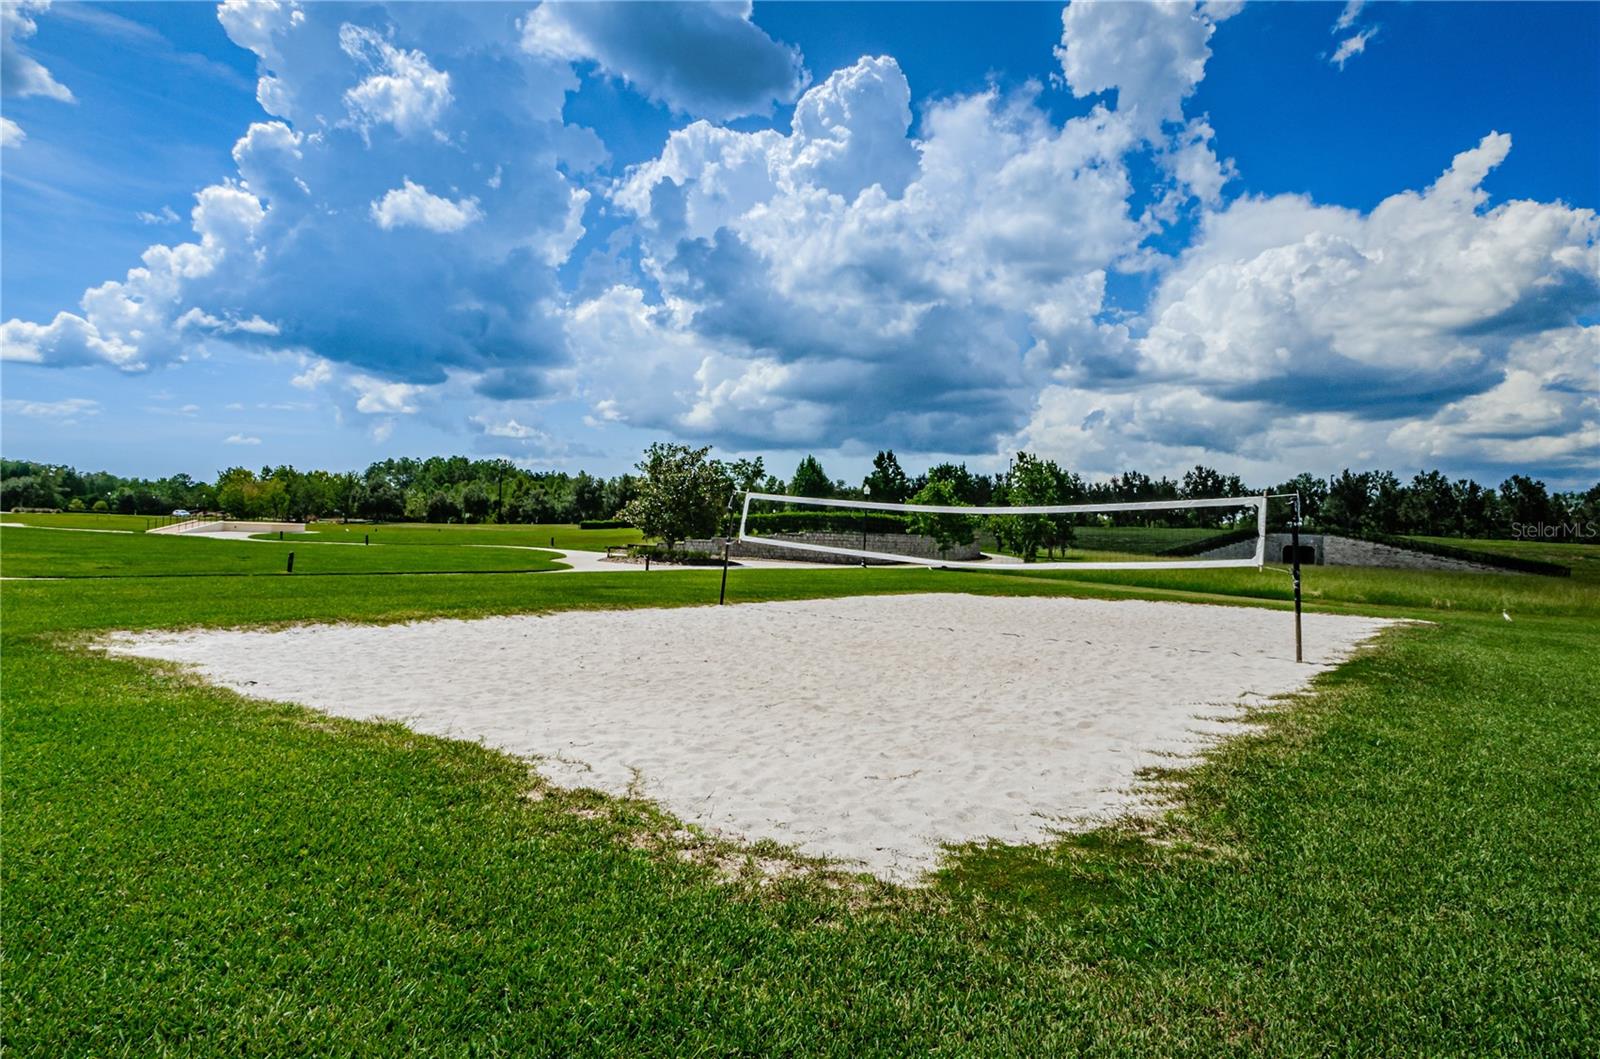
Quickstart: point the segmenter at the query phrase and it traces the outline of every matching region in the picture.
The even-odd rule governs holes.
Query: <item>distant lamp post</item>
[[[862,537],[862,551],[865,552],[867,548],[867,535],[869,511],[863,508]],[[863,488],[863,495],[865,499],[870,500],[871,494],[871,490],[870,483],[864,483]],[[867,558],[864,554],[861,561],[861,565],[864,570],[867,566]]]

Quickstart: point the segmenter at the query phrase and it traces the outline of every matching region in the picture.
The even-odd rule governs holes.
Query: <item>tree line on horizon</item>
[[[579,472],[527,470],[503,459],[470,459],[464,456],[385,459],[360,472],[300,471],[288,465],[224,469],[212,483],[179,474],[157,479],[131,478],[24,460],[0,459],[0,511],[25,508],[155,515],[181,510],[225,512],[236,517],[302,520],[316,518],[479,523],[571,523],[623,519],[631,504],[638,522],[639,499],[653,467],[685,467],[709,496],[751,490],[792,496],[858,498],[983,506],[1160,501],[1245,495],[1263,491],[1247,487],[1241,478],[1199,464],[1176,479],[1132,470],[1093,482],[1047,458],[1019,452],[1005,471],[989,474],[947,461],[910,476],[890,449],[877,453],[870,473],[857,485],[829,477],[818,458],[807,454],[787,480],[769,472],[762,459],[712,460],[708,448],[660,443],[648,449],[638,471],[606,478]],[[1270,493],[1300,492],[1306,528],[1363,535],[1512,537],[1514,524],[1579,527],[1552,539],[1587,539],[1580,529],[1600,527],[1600,483],[1583,492],[1550,490],[1542,480],[1512,474],[1497,487],[1426,470],[1405,481],[1389,470],[1343,471],[1325,478],[1306,473],[1268,487]],[[1112,521],[1131,525],[1144,517],[1130,512]]]

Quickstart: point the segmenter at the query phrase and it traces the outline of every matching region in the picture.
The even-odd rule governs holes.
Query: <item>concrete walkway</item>
[[[184,532],[181,536],[191,538],[204,538],[237,541],[257,539],[256,531],[200,531]],[[284,543],[290,542],[291,538],[286,534]],[[298,540],[303,534],[296,534],[293,539]],[[272,538],[271,543],[277,543],[276,538]],[[311,543],[329,543],[327,542],[307,542]]]

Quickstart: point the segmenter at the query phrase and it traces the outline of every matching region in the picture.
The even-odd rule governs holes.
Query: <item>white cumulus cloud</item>
[[[636,288],[614,288],[575,311],[570,330],[579,356],[606,359],[605,346],[642,350],[643,370],[604,376],[595,386],[601,415],[643,426],[668,427],[737,444],[775,437],[792,444],[840,443],[869,433],[881,443],[955,451],[983,449],[1024,414],[1031,386],[1065,358],[1100,359],[1121,340],[1117,329],[1099,325],[1106,269],[1135,265],[1147,228],[1129,209],[1132,188],[1123,156],[1141,141],[1127,121],[1101,108],[1058,127],[1027,94],[1007,96],[994,91],[939,102],[925,112],[921,142],[910,140],[907,82],[894,59],[879,56],[838,71],[799,100],[790,132],[738,132],[697,122],[673,134],[659,157],[632,170],[614,192],[614,201],[636,214],[661,302],[650,305]]]
[[[348,387],[358,395],[356,410],[365,414],[411,414],[419,410],[414,399],[425,390],[422,386],[391,381],[362,374],[355,374],[347,380]]]
[[[332,379],[334,375],[333,367],[327,360],[315,359],[305,366],[305,370],[293,376],[290,381],[293,386],[300,389],[313,390]]]
[[[1288,195],[1241,199],[1207,219],[1194,243],[1164,278],[1150,306],[1148,331],[1130,342],[1136,369],[1127,381],[1088,389],[1068,378],[1047,387],[1015,443],[1073,454],[1075,465],[1105,474],[1129,466],[1172,468],[1226,454],[1263,477],[1306,466],[1393,464],[1515,469],[1533,464],[1579,472],[1600,457],[1600,329],[1582,323],[1600,309],[1600,221],[1592,210],[1524,200],[1490,206],[1481,181],[1511,150],[1510,136],[1491,134],[1456,158],[1430,188],[1394,194],[1367,214]]]
[[[289,382],[381,441],[403,420],[471,434],[478,451],[572,455],[576,443],[550,440],[552,405],[613,434],[632,428],[744,450],[878,448],[997,461],[1013,446],[1037,447],[1087,473],[1224,463],[1260,482],[1305,466],[1528,461],[1576,469],[1599,460],[1595,375],[1600,272],[1595,212],[1558,202],[1491,200],[1483,182],[1512,146],[1498,133],[1465,148],[1429,187],[1395,191],[1369,211],[1326,204],[1304,195],[1253,195],[1210,120],[1190,102],[1235,2],[1144,5],[1076,2],[1064,13],[1058,54],[1065,86],[1094,105],[1062,121],[1040,85],[916,99],[893,56],[865,55],[810,87],[799,53],[756,26],[750,5],[325,5],[228,2],[217,13],[228,36],[257,57],[257,97],[270,116],[239,131],[231,174],[198,193],[185,230],[55,315],[0,324],[0,357],[42,365],[98,365],[135,372],[243,349],[291,366]],[[564,106],[589,65],[688,116],[643,163],[616,171],[596,133],[564,120]],[[794,103],[786,126],[718,122]],[[1373,33],[1353,3],[1331,40]],[[14,30],[42,8],[8,6]]]
[[[481,219],[483,215],[476,198],[453,200],[432,194],[406,177],[402,187],[390,190],[382,198],[371,203],[370,209],[374,221],[385,230],[406,226],[417,227],[440,233],[456,232]]]
[[[388,123],[404,136],[434,131],[452,100],[450,75],[433,67],[421,51],[398,48],[373,30],[345,23],[340,29],[340,44],[345,53],[372,70],[370,75],[345,93],[344,102],[352,118],[363,130],[379,123]]]
[[[109,281],[86,291],[81,300],[82,314],[59,312],[48,325],[13,319],[0,326],[0,358],[37,363],[70,364],[105,363],[128,370],[145,370],[151,363],[179,357],[183,350],[181,317],[188,323],[196,321],[183,304],[186,289],[207,279],[231,256],[245,255],[265,214],[258,200],[237,184],[221,184],[200,191],[190,217],[199,242],[151,246],[143,253],[143,265],[129,270],[123,281]]]
[[[1069,87],[1078,98],[1113,90],[1117,92],[1116,109],[1153,140],[1164,122],[1182,120],[1182,104],[1204,77],[1206,63],[1211,54],[1208,43],[1218,22],[1238,11],[1237,5],[1197,5],[1187,2],[1142,3],[1105,0],[1075,0],[1063,11],[1063,33],[1056,54]]]
[[[1367,215],[1290,196],[1241,200],[1207,219],[1204,230],[1157,292],[1142,353],[1151,371],[1258,392],[1282,389],[1288,401],[1296,384],[1326,401],[1370,402],[1374,394],[1360,390],[1361,382],[1383,379],[1392,400],[1468,384],[1497,372],[1510,342],[1521,335],[1567,327],[1600,304],[1600,268],[1594,251],[1600,225],[1593,210],[1518,200],[1486,209],[1482,180],[1511,150],[1510,136],[1490,133],[1476,148],[1461,153],[1430,188],[1392,195]]]
[[[319,357],[376,378],[425,387],[458,370],[495,395],[526,397],[548,392],[570,359],[560,320],[562,296],[556,273],[583,234],[591,172],[606,156],[595,134],[562,122],[565,93],[577,83],[569,63],[528,54],[516,29],[523,13],[507,5],[372,5],[359,11],[335,5],[224,3],[217,16],[232,40],[257,55],[262,104],[280,120],[262,120],[243,130],[232,151],[237,174],[201,191],[190,219],[195,236],[150,247],[125,277],[88,289],[78,305],[46,320],[7,320],[0,328],[4,357],[44,364],[106,363],[135,372],[205,354],[219,343]],[[485,182],[498,169],[498,187]]]
[[[9,98],[37,96],[68,103],[75,102],[72,92],[54,78],[50,71],[27,53],[20,43],[36,34],[37,28],[34,16],[47,12],[50,6],[49,0],[9,0],[0,6],[0,94]]]

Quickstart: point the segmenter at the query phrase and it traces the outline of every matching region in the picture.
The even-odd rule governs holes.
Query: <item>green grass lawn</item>
[[[1136,554],[1146,559],[1175,546],[1221,536],[1230,531],[1223,529],[1172,527],[1120,527],[1076,526],[1074,530],[1073,550],[1079,549]]]
[[[385,547],[342,546],[304,541],[235,541],[177,535],[55,533],[23,528],[0,529],[0,575],[11,577],[120,578],[270,575],[286,575],[289,552],[295,555],[294,575],[472,572],[531,572],[558,568],[551,552],[515,549],[397,545]]]
[[[1041,847],[958,850],[929,887],[914,891],[805,874],[769,885],[662,846],[672,824],[645,804],[544,788],[523,763],[477,746],[240,698],[158,665],[94,654],[82,646],[98,630],[334,620],[387,621],[598,607],[698,605],[715,601],[720,571],[644,575],[259,578],[242,594],[227,579],[145,577],[0,583],[1,932],[0,1031],[12,1055],[1097,1055],[1584,1055],[1600,1051],[1600,651],[1600,589],[1570,580],[1321,569],[1307,572],[1313,606],[1428,620],[1401,628],[1184,774],[1171,812]],[[734,601],[926,590],[1187,599],[1284,608],[1288,581],[1280,570],[1033,574],[846,569],[734,571]],[[35,533],[91,551],[99,535]],[[400,552],[392,548],[305,547],[320,553]],[[5,531],[5,566],[28,531]]]
[[[126,531],[143,533],[149,526],[157,524],[157,519],[151,516],[83,513],[20,513],[0,512],[0,523],[12,523],[29,526],[37,526],[61,529],[88,529]]]
[[[575,524],[472,525],[415,523],[359,523],[349,524],[327,521],[308,525],[307,535],[334,541],[361,541],[368,537],[373,544],[438,545],[481,544],[508,545],[531,547],[552,547],[558,550],[603,551],[609,546],[640,542],[643,536],[635,529],[582,530]]]
[[[532,524],[476,525],[417,523],[342,523],[333,520],[309,523],[305,537],[328,541],[359,542],[369,537],[372,544],[434,545],[489,544],[600,552],[611,546],[640,542],[644,538],[636,529],[581,530],[577,524]],[[172,523],[175,519],[150,516],[82,513],[0,513],[0,522],[59,528],[120,530],[142,532],[153,526]]]
[[[1463,538],[1416,536],[1417,540],[1463,549],[1560,564],[1571,569],[1573,578],[1593,583],[1600,583],[1600,544],[1573,543],[1533,540],[1468,539]]]

